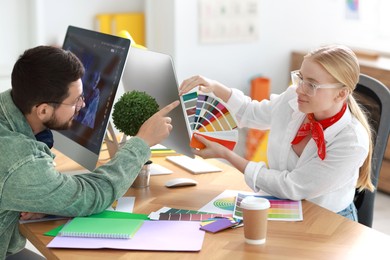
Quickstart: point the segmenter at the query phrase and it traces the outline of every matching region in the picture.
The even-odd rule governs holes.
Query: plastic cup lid
[[[246,209],[253,210],[257,210],[266,209],[270,208],[270,204],[269,200],[264,198],[252,196],[246,196],[241,202],[241,208]]]

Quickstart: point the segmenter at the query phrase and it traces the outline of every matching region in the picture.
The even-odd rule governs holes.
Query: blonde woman
[[[213,93],[227,103],[231,111],[237,117],[239,128],[246,127],[260,129],[270,129],[268,148],[268,168],[264,162],[249,161],[219,144],[197,135],[197,139],[207,145],[204,149],[194,151],[196,155],[206,158],[221,158],[228,161],[244,174],[246,183],[256,192],[262,190],[276,197],[297,200],[306,199],[350,219],[357,221],[357,213],[353,201],[356,188],[374,190],[370,175],[372,147],[370,128],[365,115],[359,107],[352,95],[359,78],[360,70],[358,61],[353,51],[345,46],[334,45],[318,48],[305,56],[300,69],[291,73],[293,85],[280,95],[272,95],[270,99],[259,102],[251,99],[236,89],[231,89],[216,81],[200,76],[195,76],[183,81],[180,87],[181,95],[198,86],[200,91]]]

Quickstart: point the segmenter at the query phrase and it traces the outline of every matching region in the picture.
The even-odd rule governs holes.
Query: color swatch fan
[[[199,142],[193,135],[195,133],[201,135],[209,140],[220,143],[231,150],[233,150],[238,140],[238,133],[236,120],[231,114],[223,101],[215,97],[196,92],[192,92],[182,96],[183,101],[192,135],[190,145],[191,147],[201,149],[205,147],[203,143]]]

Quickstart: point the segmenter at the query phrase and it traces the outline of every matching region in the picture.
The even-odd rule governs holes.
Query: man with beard
[[[167,137],[172,129],[171,119],[166,115],[180,103],[175,101],[155,114],[142,125],[138,134],[128,141],[110,162],[97,168],[91,173],[71,176],[59,173],[54,166],[54,155],[50,150],[53,143],[50,129],[60,130],[69,128],[82,107],[85,106],[81,79],[84,73],[84,67],[78,58],[71,52],[48,46],[38,46],[24,52],[15,63],[12,73],[12,88],[0,94],[0,255],[0,259],[34,259],[31,252],[24,248],[26,241],[21,235],[18,228],[19,219],[24,220],[39,218],[47,214],[75,217],[89,215],[103,211],[126,192],[133,182],[141,168],[150,156],[150,147],[160,142]]]

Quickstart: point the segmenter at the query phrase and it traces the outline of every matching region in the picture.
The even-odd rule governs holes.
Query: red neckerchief
[[[305,137],[311,133],[311,135],[315,142],[317,146],[318,150],[318,154],[321,159],[324,160],[326,153],[326,149],[323,130],[324,130],[338,121],[342,117],[346,110],[347,105],[345,103],[340,111],[335,115],[329,118],[320,121],[316,121],[313,112],[307,115],[309,122],[302,125],[298,131],[296,136],[291,143],[293,145],[297,144]]]

